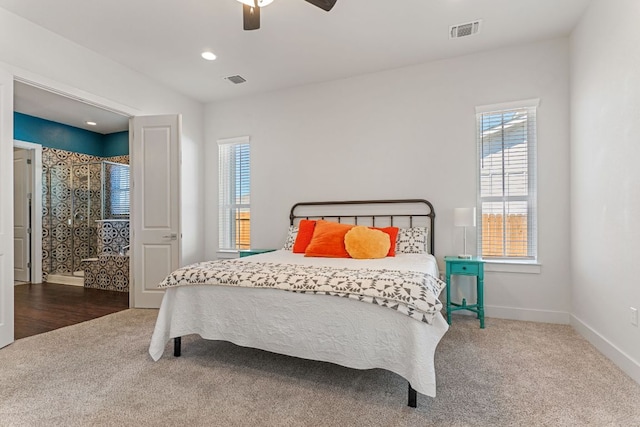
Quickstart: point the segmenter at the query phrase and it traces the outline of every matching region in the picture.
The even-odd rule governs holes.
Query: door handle
[[[173,233],[166,235],[162,236],[163,239],[176,240],[177,240],[177,233]]]

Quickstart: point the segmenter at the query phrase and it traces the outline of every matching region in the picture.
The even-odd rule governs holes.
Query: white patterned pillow
[[[396,253],[413,254],[425,254],[429,253],[427,240],[428,238],[428,231],[427,227],[414,227],[410,228],[403,228],[399,230],[396,243]]]
[[[298,226],[295,226],[291,225],[288,230],[287,238],[286,238],[283,250],[287,250],[291,251],[292,250],[297,237],[298,231],[299,230]]]

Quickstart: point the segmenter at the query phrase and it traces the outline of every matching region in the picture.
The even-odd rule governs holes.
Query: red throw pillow
[[[313,237],[314,231],[316,224],[316,220],[310,220],[302,219],[298,226],[298,233],[292,249],[292,253],[305,253],[306,249]]]
[[[305,253],[305,257],[320,257],[343,258],[351,258],[345,247],[344,239],[346,234],[355,225],[344,224],[322,220],[317,220],[311,241],[307,247]]]
[[[390,247],[389,251],[387,255],[389,257],[395,257],[395,253],[397,237],[399,232],[399,228],[397,227],[384,227],[386,228],[369,227],[371,228],[382,231],[390,236]]]

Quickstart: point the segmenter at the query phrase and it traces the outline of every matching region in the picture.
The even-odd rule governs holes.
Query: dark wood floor
[[[23,284],[14,286],[15,308],[15,339],[27,337],[89,320],[126,309],[129,305],[129,294],[124,292],[107,291],[76,286],[43,283],[41,284]]]

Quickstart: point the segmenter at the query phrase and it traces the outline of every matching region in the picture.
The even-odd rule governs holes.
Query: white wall
[[[602,351],[640,383],[640,328],[630,324],[630,306],[640,309],[640,285],[635,266],[640,258],[640,171],[638,167],[640,124],[640,3],[636,0],[594,0],[572,35],[571,42],[571,106],[572,116],[571,157],[573,313],[572,324]]]
[[[442,264],[443,255],[460,253],[462,245],[461,230],[452,227],[453,207],[476,206],[475,106],[534,98],[541,98],[538,117],[539,211],[541,274],[489,273],[485,280],[487,315],[556,322],[568,322],[570,309],[569,228],[569,146],[568,39],[558,39],[519,47],[445,60],[342,80],[306,86],[208,105],[205,112],[206,156],[206,256],[215,258],[217,245],[217,139],[245,135],[252,136],[252,245],[259,248],[279,247],[283,244],[290,206],[298,201],[404,198],[425,198],[434,203],[436,212],[436,252]],[[473,248],[475,238],[468,242]]]
[[[157,84],[144,76],[0,8],[0,63],[16,76],[65,91],[69,90],[81,97],[83,93],[92,97],[102,98],[105,103],[124,106],[129,110],[141,115],[182,113],[183,119],[182,159],[188,167],[183,168],[182,183],[183,262],[187,263],[202,259],[204,244],[204,237],[201,232],[203,225],[201,201],[203,192],[201,180],[203,139],[203,105]]]

